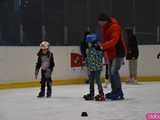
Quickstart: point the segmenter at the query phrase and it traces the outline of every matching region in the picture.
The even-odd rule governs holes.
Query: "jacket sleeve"
[[[55,66],[54,58],[53,53],[51,53],[50,60],[50,66],[49,68],[52,72],[53,70],[53,69]]]
[[[131,40],[132,44],[130,45],[131,49],[131,53],[132,55],[131,56],[137,59],[139,55],[138,44],[137,40],[135,36],[133,36]]]
[[[86,56],[86,45],[84,40],[82,40],[80,44],[80,51],[84,59]]]
[[[37,75],[41,66],[41,57],[39,55],[38,57],[35,69],[35,72]]]
[[[135,43],[135,49],[136,53],[135,51],[136,54],[135,55],[137,59],[139,57],[139,53],[138,42],[135,36],[134,35]]]
[[[102,43],[101,46],[103,49],[107,49],[115,46],[118,41],[120,37],[121,32],[120,34],[120,28],[116,25],[114,25],[111,29],[111,33],[112,31],[111,35],[110,39],[111,38],[109,41],[105,40],[103,40],[107,42]],[[107,39],[107,38],[106,37],[106,39]]]

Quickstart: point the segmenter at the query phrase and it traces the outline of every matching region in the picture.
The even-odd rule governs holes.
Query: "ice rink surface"
[[[155,82],[153,83],[142,83],[142,85],[127,85],[123,84],[124,92],[126,100],[120,101],[108,101],[102,102],[88,101],[84,101],[81,97],[85,93],[87,93],[88,89],[88,85],[61,86],[53,86],[53,93],[52,98],[44,98],[38,99],[36,97],[39,91],[39,88],[18,89],[10,90],[0,90],[0,120],[145,120],[146,113],[151,112],[160,112],[160,82]],[[81,112],[87,112],[89,117],[81,117]],[[110,88],[104,90],[106,92],[110,90]]]

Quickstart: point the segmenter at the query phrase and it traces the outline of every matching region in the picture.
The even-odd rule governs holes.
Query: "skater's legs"
[[[110,77],[112,92],[113,94],[118,92],[118,91],[122,93],[123,95],[122,90],[121,83],[119,71],[123,61],[123,58],[116,58],[110,63],[109,67]]]
[[[133,83],[136,82],[137,76],[137,60],[129,60],[129,82]]]
[[[91,96],[94,96],[94,85],[95,73],[94,71],[90,71],[89,74],[89,78],[90,88],[90,92]]]
[[[41,86],[40,91],[38,97],[43,97],[45,94],[45,86],[46,82],[43,78],[40,82]]]
[[[105,79],[108,79],[109,78],[108,69],[108,65],[107,63],[105,67],[106,67],[105,75]]]
[[[137,77],[137,60],[132,60],[132,75],[133,79],[135,79],[136,81]]]
[[[50,79],[48,80],[47,81],[47,96],[50,97],[52,93],[52,80]]]
[[[46,84],[45,71],[42,70],[41,75],[41,83],[40,81],[41,85],[41,90],[45,95],[45,88]]]
[[[129,62],[129,82],[131,80],[133,75],[132,74],[132,60],[127,61]]]
[[[96,71],[95,74],[95,78],[98,88],[99,94],[103,95],[104,94],[103,91],[102,84],[100,79],[100,75],[101,71]]]

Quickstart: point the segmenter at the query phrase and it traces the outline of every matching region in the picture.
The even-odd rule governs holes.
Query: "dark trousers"
[[[113,95],[114,94],[118,94],[122,96],[123,96],[122,86],[121,83],[119,71],[123,62],[123,58],[117,58],[113,59],[111,62],[110,60],[109,67],[109,73],[111,85]]]
[[[94,96],[94,91],[95,93],[94,86],[94,82],[96,79],[96,83],[98,87],[99,94],[103,95],[104,94],[103,91],[102,84],[100,78],[101,71],[90,71],[89,74],[89,78],[90,88],[90,92],[91,96]]]
[[[46,75],[46,71],[43,71],[42,69],[41,74],[41,79],[40,83],[41,85],[41,89],[40,93],[44,95],[45,93],[45,89],[47,83],[47,95],[51,95],[52,93],[52,81],[51,77],[48,77],[47,79]]]
[[[106,64],[105,77],[107,80],[109,77],[108,68],[108,64]]]

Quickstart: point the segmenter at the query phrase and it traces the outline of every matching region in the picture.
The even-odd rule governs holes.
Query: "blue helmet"
[[[87,35],[85,40],[87,43],[90,42],[98,42],[98,40],[99,42],[98,37],[96,33],[91,33]]]

